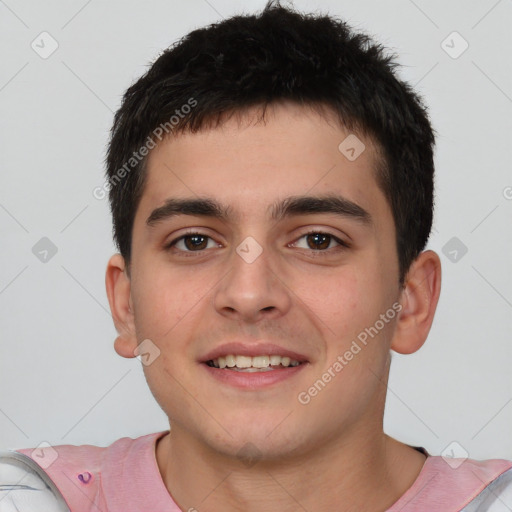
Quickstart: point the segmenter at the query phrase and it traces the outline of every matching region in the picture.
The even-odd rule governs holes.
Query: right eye
[[[199,232],[189,232],[184,234],[168,243],[165,248],[167,250],[176,249],[182,252],[202,252],[202,250],[218,246],[211,237]],[[214,246],[208,246],[208,240],[212,241]]]

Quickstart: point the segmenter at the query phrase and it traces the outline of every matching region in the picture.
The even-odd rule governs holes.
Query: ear
[[[117,353],[123,357],[132,358],[136,356],[134,352],[137,345],[137,339],[135,329],[133,310],[133,305],[131,299],[131,282],[127,272],[125,261],[121,254],[117,253],[112,256],[107,265],[105,281],[107,294],[113,319],[118,335],[114,343],[114,347]]]
[[[411,265],[405,280],[405,284],[400,297],[401,310],[398,317],[395,331],[390,348],[396,352],[403,354],[413,353],[420,349],[426,340],[432,324],[440,293],[441,285],[441,264],[439,256],[433,251],[429,250],[421,253]]]

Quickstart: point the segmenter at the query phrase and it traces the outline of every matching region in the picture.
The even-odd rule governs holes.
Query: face
[[[270,458],[316,450],[335,440],[341,443],[356,435],[362,438],[381,428],[385,394],[382,381],[387,375],[390,348],[399,308],[398,262],[392,213],[374,174],[378,162],[375,148],[370,139],[359,137],[366,147],[355,160],[362,146],[342,151],[338,147],[350,134],[335,121],[303,107],[286,104],[268,110],[265,122],[255,122],[254,111],[247,112],[240,121],[235,116],[218,128],[176,136],[161,143],[149,156],[147,182],[136,214],[133,231],[130,288],[130,300],[134,321],[134,345],[148,339],[157,358],[143,368],[152,393],[169,418],[174,432],[185,432],[203,445],[230,456],[250,445],[260,456]]]

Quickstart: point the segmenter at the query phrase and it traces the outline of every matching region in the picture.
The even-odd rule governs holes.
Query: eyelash
[[[338,246],[328,249],[308,249],[316,254],[326,253],[325,256],[332,254],[332,252],[338,252],[350,248],[350,244],[340,239],[331,233],[313,229],[299,236],[296,240],[297,241],[309,235],[316,234],[327,236],[339,244]],[[191,236],[201,236],[213,240],[212,237],[197,231],[189,231],[165,245],[164,249],[169,251],[181,240]],[[179,249],[178,251],[187,255],[187,256],[191,256],[195,253],[200,253],[205,251],[205,249],[194,251],[187,250],[187,251]]]

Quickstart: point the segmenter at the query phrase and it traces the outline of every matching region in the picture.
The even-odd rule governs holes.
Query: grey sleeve
[[[66,502],[57,488],[46,473],[28,456],[14,451],[0,452],[0,512],[42,512],[70,512]]]
[[[512,511],[512,469],[509,469],[492,482],[469,504],[460,512],[508,512]]]

